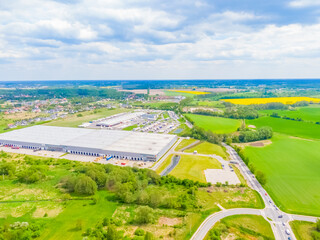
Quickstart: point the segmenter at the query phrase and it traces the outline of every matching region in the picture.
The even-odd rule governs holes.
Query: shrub
[[[97,186],[95,182],[89,177],[84,175],[79,175],[81,176],[77,177],[76,182],[74,188],[74,192],[80,194],[89,195],[93,195],[95,194],[97,190]]]
[[[32,166],[22,171],[18,174],[18,179],[20,182],[29,183],[34,183],[45,178],[46,176],[46,168],[45,168],[41,166]]]
[[[145,232],[143,229],[139,228],[137,228],[134,233],[134,235],[139,236],[144,236]]]
[[[147,206],[141,206],[137,208],[135,218],[135,222],[139,224],[144,224],[153,223],[155,220],[154,212],[153,209]]]

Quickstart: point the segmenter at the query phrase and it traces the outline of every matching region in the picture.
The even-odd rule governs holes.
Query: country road
[[[233,148],[223,143],[227,150],[232,160],[237,162],[239,166],[240,170],[242,174],[247,180],[250,186],[260,194],[265,204],[265,209],[235,209],[223,210],[220,212],[210,215],[200,226],[194,234],[191,239],[194,240],[202,240],[206,235],[211,228],[220,220],[225,217],[233,215],[244,214],[249,214],[260,215],[264,217],[270,224],[274,234],[276,240],[287,240],[289,236],[292,240],[296,239],[294,235],[290,226],[289,221],[296,220],[301,220],[305,221],[316,222],[316,217],[298,215],[292,214],[288,214],[279,210],[279,209],[261,185],[256,179],[249,169],[237,153]],[[291,233],[289,234],[285,233],[287,229]]]

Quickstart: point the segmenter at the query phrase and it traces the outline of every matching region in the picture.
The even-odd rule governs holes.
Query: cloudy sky
[[[0,80],[105,79],[223,79],[262,78],[320,78],[320,0],[167,0],[0,0]]]

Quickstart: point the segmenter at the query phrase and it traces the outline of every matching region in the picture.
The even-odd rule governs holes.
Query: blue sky
[[[205,79],[278,78],[320,78],[320,0],[214,0],[210,1],[202,0],[125,0],[2,0],[0,6],[0,80],[107,79]]]

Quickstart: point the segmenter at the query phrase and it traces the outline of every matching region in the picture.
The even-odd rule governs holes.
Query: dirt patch
[[[61,206],[53,209],[43,208],[38,208],[34,211],[33,216],[35,218],[40,218],[45,216],[46,213],[47,215],[47,217],[55,217],[59,215],[63,210],[63,209]]]
[[[160,217],[158,222],[160,225],[164,225],[171,226],[177,225],[183,222],[182,221],[180,218],[172,218],[164,217]]]
[[[313,141],[311,142],[315,141],[311,139],[307,139],[298,137],[290,136],[290,138],[295,139],[303,140],[308,141]]]
[[[272,144],[272,141],[270,140],[261,140],[263,141],[258,141],[246,143],[237,143],[231,144],[237,146],[241,148],[244,148],[248,146],[257,147],[262,147]]]
[[[256,126],[254,125],[248,125],[249,128],[256,128]]]

